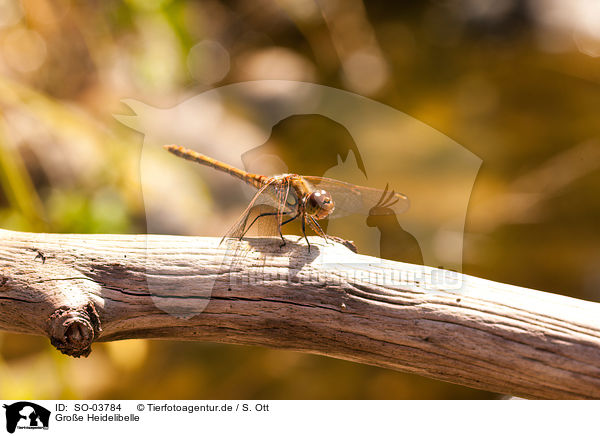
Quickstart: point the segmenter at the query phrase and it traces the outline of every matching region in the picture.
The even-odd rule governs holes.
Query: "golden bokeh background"
[[[452,0],[419,2],[276,0],[242,1],[114,0],[82,2],[50,0],[0,0],[0,228],[23,231],[70,233],[146,233],[146,218],[139,172],[143,136],[115,119],[114,114],[132,114],[121,100],[130,99],[166,109],[210,88],[247,80],[280,79],[318,83],[369,97],[403,112],[451,138],[483,160],[470,200],[464,234],[463,272],[489,279],[600,302],[600,121],[600,9],[594,0]],[[134,340],[95,345],[88,359],[62,357],[45,339],[0,332],[0,398],[63,399],[209,399],[485,399],[499,395],[383,369],[318,356],[254,347],[187,342]],[[208,234],[217,234],[240,207],[219,208],[226,201],[209,183],[200,184],[183,191],[187,202],[169,214],[203,213]],[[301,129],[291,124],[277,139],[301,148],[302,153],[288,153],[287,160],[306,167],[304,156],[315,156],[315,137],[327,138],[329,125],[311,121]],[[443,159],[422,170],[422,190],[439,190],[440,201],[453,201],[443,189]],[[194,200],[212,207],[196,212]],[[407,135],[404,143],[420,140]]]

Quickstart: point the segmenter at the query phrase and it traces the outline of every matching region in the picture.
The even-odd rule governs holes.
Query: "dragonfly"
[[[282,241],[281,246],[285,245],[286,241],[282,234],[281,227],[297,219],[301,220],[302,232],[310,253],[310,243],[306,235],[307,226],[327,241],[327,236],[318,221],[327,218],[337,218],[357,213],[367,215],[375,213],[384,204],[389,211],[392,206],[395,213],[405,212],[409,207],[410,203],[407,197],[403,194],[388,190],[387,184],[384,190],[356,185],[324,177],[289,174],[269,176],[250,173],[187,148],[176,145],[164,145],[165,150],[179,157],[224,172],[253,186],[258,190],[238,220],[223,237],[221,243],[228,238],[242,239],[250,229],[259,219],[267,217],[276,218],[275,224]],[[261,210],[251,221],[252,211],[259,206],[267,206],[266,210]]]

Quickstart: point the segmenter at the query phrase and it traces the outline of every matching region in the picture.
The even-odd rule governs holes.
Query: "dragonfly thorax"
[[[306,196],[304,204],[306,213],[311,216],[319,220],[325,218],[332,213],[335,207],[332,197],[326,190],[315,190]]]

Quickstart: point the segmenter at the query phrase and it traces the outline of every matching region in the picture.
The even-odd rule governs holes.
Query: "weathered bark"
[[[356,255],[340,244],[325,244],[319,238],[311,239],[311,252],[294,236],[283,249],[273,239],[250,239],[234,252],[214,238],[164,236],[27,234],[0,230],[0,329],[47,336],[60,351],[75,356],[88,355],[92,342],[134,338],[163,338],[250,344],[310,352],[405,371],[486,390],[530,398],[600,398],[600,304],[503,284],[429,268]]]

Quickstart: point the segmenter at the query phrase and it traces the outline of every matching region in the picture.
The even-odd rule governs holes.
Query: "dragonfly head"
[[[305,203],[306,213],[312,216],[318,220],[325,218],[332,213],[335,207],[333,200],[331,196],[327,191],[323,190],[315,190],[307,196]]]

